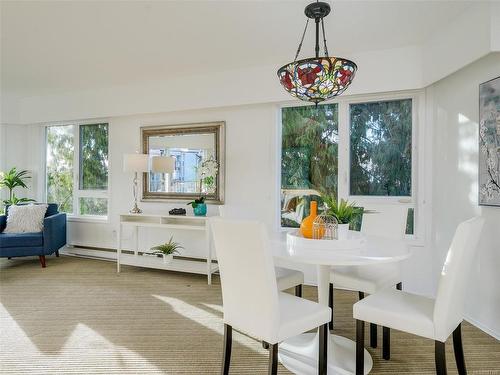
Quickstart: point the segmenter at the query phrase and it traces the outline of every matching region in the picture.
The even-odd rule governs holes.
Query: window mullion
[[[79,184],[80,162],[79,157],[80,151],[79,153],[80,147],[80,125],[74,125],[74,144],[73,167],[73,214],[78,216],[80,212],[79,201]]]
[[[338,170],[338,199],[347,199],[349,196],[349,159],[350,161],[349,148],[350,143],[349,134],[349,103],[346,101],[339,101],[339,117],[338,121],[339,133],[338,162],[339,167]]]

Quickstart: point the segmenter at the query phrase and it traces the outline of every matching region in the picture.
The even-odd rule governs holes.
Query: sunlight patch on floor
[[[152,296],[168,304],[173,310],[175,312],[221,335],[223,334],[223,322],[218,316],[205,310],[199,308],[176,298],[156,295]],[[255,350],[255,339],[249,337],[233,330],[233,341],[245,346],[250,349]],[[222,309],[219,305],[206,304],[207,307],[222,311]],[[221,345],[222,343],[222,337],[221,338]]]

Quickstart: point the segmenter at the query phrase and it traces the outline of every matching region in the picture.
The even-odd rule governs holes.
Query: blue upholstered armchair
[[[45,215],[43,232],[34,233],[2,233],[6,226],[9,206],[6,207],[6,215],[0,215],[0,257],[7,257],[38,256],[42,267],[46,266],[45,256],[55,253],[59,257],[59,249],[66,244],[66,213],[59,213],[57,204],[49,204]]]

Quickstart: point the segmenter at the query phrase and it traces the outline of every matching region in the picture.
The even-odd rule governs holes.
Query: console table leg
[[[206,247],[207,245],[207,279],[208,285],[212,285],[212,270],[211,265],[212,261],[211,246],[211,240],[210,229],[209,225],[208,220],[206,220],[205,225]]]
[[[120,263],[121,245],[121,223],[119,223],[117,234],[117,273],[120,273]]]

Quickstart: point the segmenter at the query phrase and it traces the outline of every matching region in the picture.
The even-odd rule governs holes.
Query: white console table
[[[218,270],[218,265],[212,262],[212,257],[211,240],[207,217],[195,216],[154,215],[148,214],[128,214],[121,214],[117,236],[117,271],[119,274],[121,264],[152,268],[207,275],[208,283],[210,286],[212,274]],[[164,263],[161,258],[146,255],[142,255],[143,251],[147,253],[146,249],[139,249],[139,245],[138,236],[140,227],[157,228],[167,230],[176,230],[205,231],[205,246],[206,256],[205,261],[198,259],[181,259],[175,258],[169,263]],[[122,229],[125,227],[133,227],[135,243],[134,250],[134,254],[128,254],[122,253]]]

